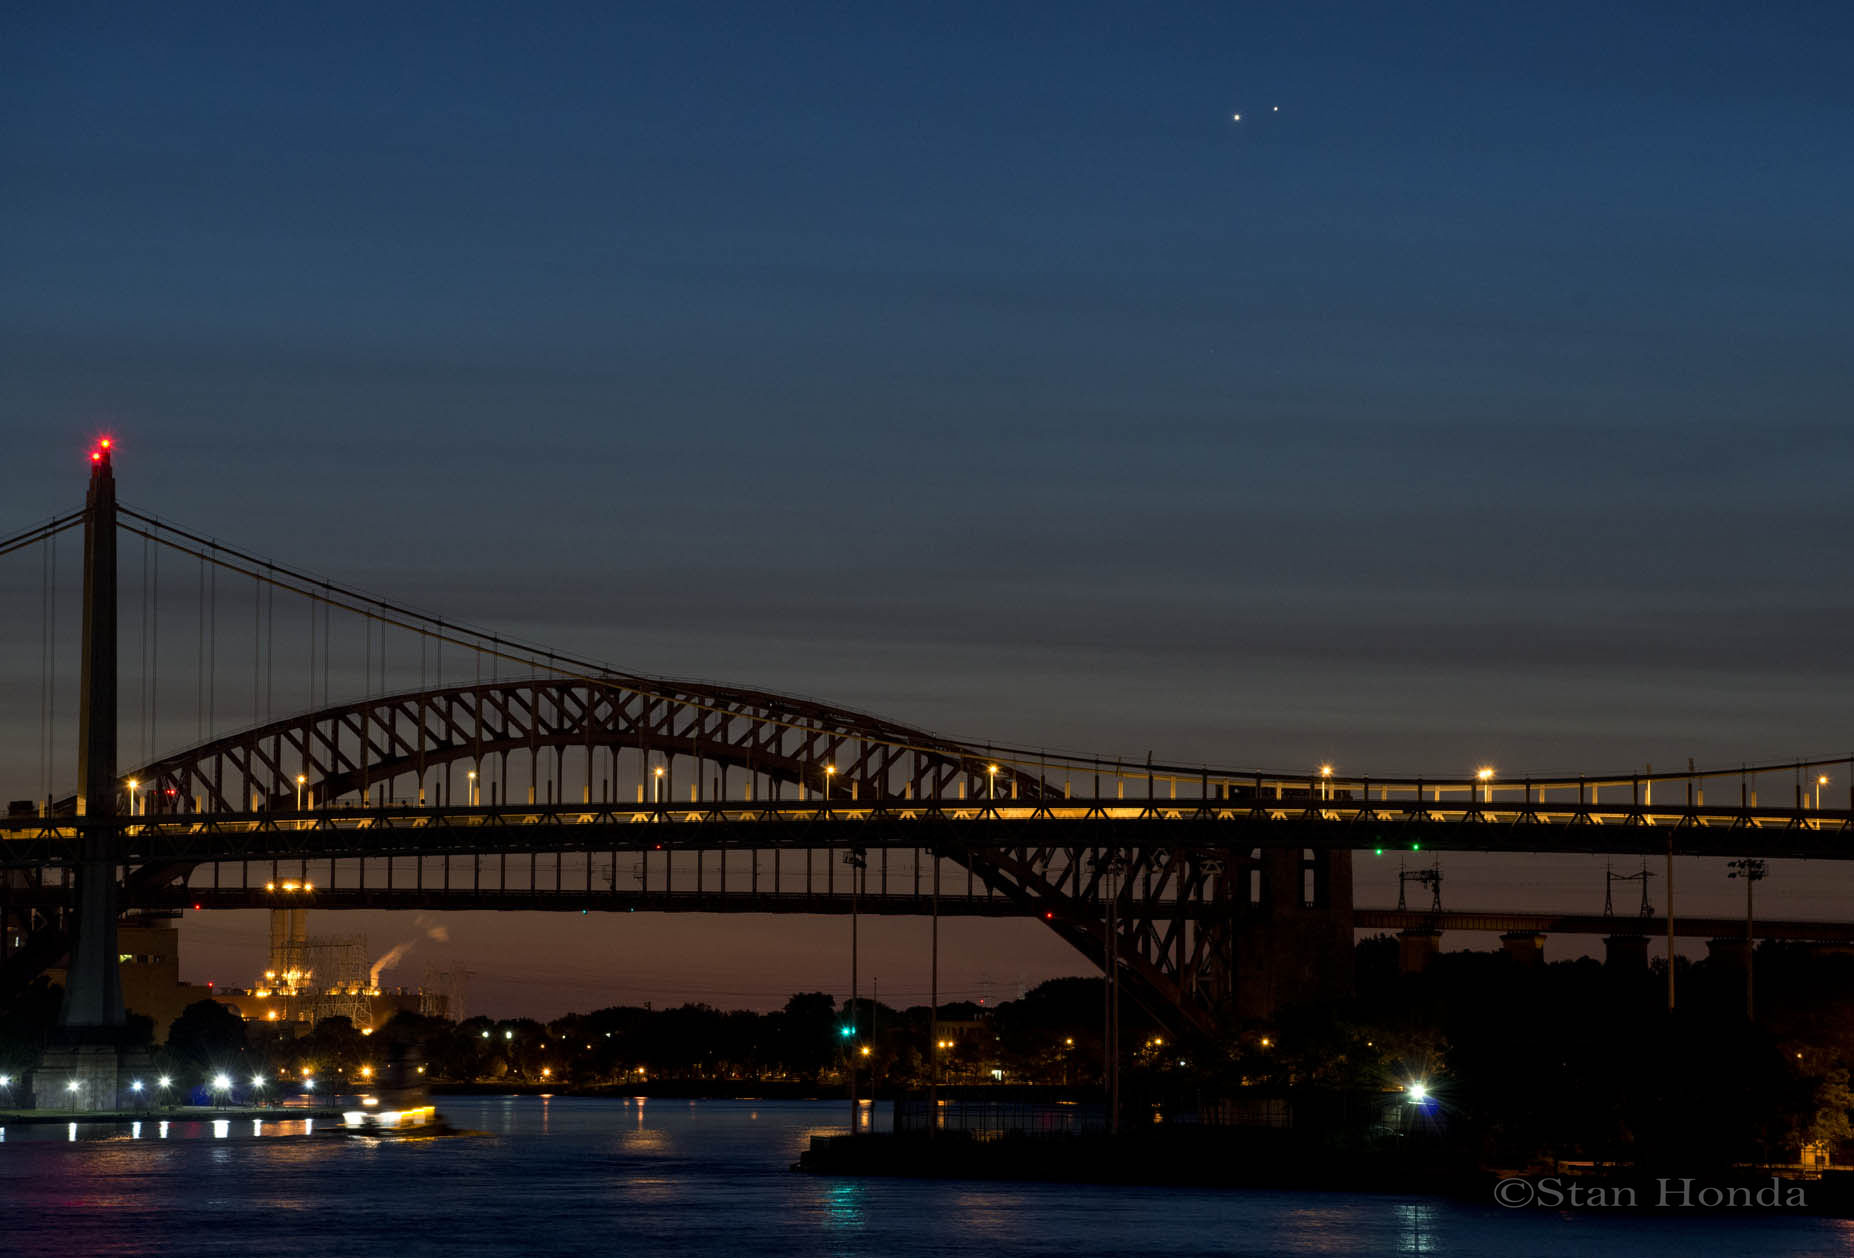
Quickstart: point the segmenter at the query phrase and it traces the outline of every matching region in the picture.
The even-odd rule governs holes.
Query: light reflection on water
[[[843,1130],[843,1102],[641,1102],[553,1097],[444,1098],[439,1110],[452,1125],[492,1134],[460,1139],[370,1140],[307,1131],[265,1118],[260,1135],[220,1134],[217,1121],[176,1120],[173,1140],[136,1140],[126,1126],[105,1139],[64,1127],[11,1127],[0,1150],[0,1200],[55,1206],[0,1214],[4,1258],[78,1254],[398,1257],[424,1252],[478,1255],[668,1253],[735,1258],[816,1253],[907,1258],[955,1255],[1293,1255],[1542,1258],[1564,1254],[1689,1258],[1694,1254],[1847,1254],[1854,1231],[1842,1222],[1767,1216],[1623,1216],[1499,1210],[1489,1205],[1393,1196],[818,1178],[788,1169],[812,1135]]]

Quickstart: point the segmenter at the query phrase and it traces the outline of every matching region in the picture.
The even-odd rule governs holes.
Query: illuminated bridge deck
[[[933,849],[948,851],[1030,847],[1230,849],[1261,847],[1455,852],[1662,854],[1817,859],[1854,858],[1854,812],[1789,807],[1529,805],[1335,801],[1272,807],[1204,801],[1131,803],[1117,798],[983,806],[964,800],[886,801],[879,804],[808,801],[732,802],[668,808],[641,804],[458,808],[360,807],[128,818],[118,849],[125,864],[656,850]],[[0,868],[60,868],[77,861],[82,820],[15,817],[0,821]]]

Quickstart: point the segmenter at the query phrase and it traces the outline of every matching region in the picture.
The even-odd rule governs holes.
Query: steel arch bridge
[[[1000,904],[1040,919],[1165,1019],[1205,1032],[1269,1009],[1281,998],[1344,985],[1352,950],[1351,852],[1390,841],[1434,849],[1854,857],[1854,759],[1720,771],[1528,780],[1381,778],[1137,764],[982,747],[831,705],[754,689],[633,676],[459,626],[253,557],[117,504],[108,442],[94,452],[87,508],[0,542],[1,555],[83,526],[85,604],[78,797],[0,821],[0,922],[46,911],[49,891],[79,904],[70,990],[84,992],[73,1027],[120,1021],[113,938],[118,884],[129,903],[173,903],[209,865],[213,903],[238,903],[222,876],[235,863],[246,895],[253,861],[308,887],[314,861],[330,900],[360,905],[411,867],[416,892],[434,869],[446,892],[469,859],[469,894],[497,907],[536,906],[544,852],[558,893],[572,874],[590,904],[599,853],[610,854],[608,906],[740,908],[726,890],[730,872],[758,897],[763,853],[774,871],[760,911],[842,911],[838,863],[859,895],[876,876],[875,911],[919,912],[947,866],[966,877],[959,913],[996,913]],[[415,635],[424,644],[472,653],[493,679],[330,704],[214,739],[118,775],[116,534],[121,530],[151,544],[198,560],[203,626],[209,567],[310,604],[310,692],[316,682],[314,613],[322,615],[322,691],[328,691],[328,612],[352,614],[380,649],[380,686],[366,661],[366,692],[384,691],[386,630]],[[1846,810],[1805,795],[1802,770],[1835,767],[1850,791]],[[1759,806],[1758,778],[1795,770],[1792,801]],[[789,896],[782,856],[804,854],[802,894]],[[620,895],[620,854],[635,855],[639,885]],[[1739,802],[1718,804],[1717,779],[1739,777]],[[511,853],[530,857],[526,884],[507,867]],[[492,674],[508,664],[536,675],[503,681]],[[890,894],[891,867],[913,890]],[[56,941],[50,932],[33,945],[40,960]],[[487,886],[482,858],[497,860]]]
[[[1238,882],[1219,851],[1184,845],[978,843],[930,822],[1051,804],[1069,789],[972,747],[847,709],[757,690],[675,684],[617,675],[588,679],[533,678],[463,685],[353,702],[268,723],[168,756],[131,774],[139,789],[122,803],[154,824],[202,822],[214,814],[272,815],[305,807],[323,821],[360,812],[367,831],[359,850],[394,851],[394,837],[428,841],[438,836],[419,821],[459,803],[491,827],[463,837],[464,846],[502,856],[494,882],[508,886],[506,851],[489,832],[537,806],[558,830],[545,845],[584,854],[554,859],[555,882],[564,880],[563,862],[592,882],[591,842],[609,843],[615,892],[619,850],[638,850],[646,897],[653,854],[662,851],[661,888],[671,890],[680,848],[699,891],[706,866],[726,889],[729,847],[714,826],[685,837],[600,832],[636,819],[772,820],[780,816],[933,813],[901,858],[890,835],[755,830],[745,843],[770,845],[776,884],[789,880],[778,853],[805,851],[807,888],[816,884],[813,853],[824,854],[824,894],[838,898],[837,862],[854,861],[845,878],[867,889],[871,859],[880,863],[871,907],[881,912],[891,867],[906,868],[918,912],[942,861],[966,878],[965,896],[948,895],[950,912],[969,911],[974,882],[994,909],[999,899],[1042,921],[1099,966],[1113,948],[1135,999],[1200,1031],[1213,1028],[1228,997],[1231,939],[1215,907]],[[135,890],[144,897],[191,872],[188,861],[150,859]],[[763,906],[770,911],[819,911],[818,895],[782,902],[777,885]],[[339,850],[330,833],[289,832],[319,853]],[[365,884],[363,854],[351,875]],[[762,862],[749,856],[755,882]]]

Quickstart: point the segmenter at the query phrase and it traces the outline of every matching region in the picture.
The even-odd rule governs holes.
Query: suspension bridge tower
[[[105,438],[91,454],[91,471],[84,521],[83,616],[79,709],[77,823],[81,844],[68,972],[59,1025],[32,1083],[37,1105],[83,1111],[115,1110],[125,1105],[133,1078],[147,1072],[146,1051],[128,1044],[118,956],[118,872],[122,838],[117,779],[117,512],[111,442]]]

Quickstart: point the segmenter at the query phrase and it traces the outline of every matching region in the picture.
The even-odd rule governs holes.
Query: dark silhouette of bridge
[[[1269,1012],[1285,995],[1337,990],[1349,981],[1355,927],[1402,922],[1352,905],[1354,851],[1641,854],[1837,859],[1854,854],[1854,795],[1838,808],[1823,788],[1854,785],[1854,759],[1698,771],[1507,779],[1487,770],[1455,777],[1375,777],[1323,768],[1292,772],[1071,755],[966,742],[818,701],[741,687],[642,676],[444,620],[253,555],[115,503],[111,450],[95,453],[87,508],[0,542],[3,555],[81,527],[86,537],[78,792],[61,796],[50,787],[0,822],[0,957],[12,982],[72,950],[68,1019],[75,1027],[120,1025],[121,997],[113,994],[114,922],[121,906],[276,907],[291,895],[324,907],[837,913],[855,896],[862,912],[1033,916],[1128,986],[1131,995],[1181,1029],[1212,1033]],[[143,673],[161,664],[148,609],[161,553],[197,569],[196,740],[126,773],[117,772],[117,534],[143,542]],[[250,590],[251,723],[216,735],[221,649],[244,660],[220,635],[219,590]],[[276,595],[308,610],[307,704],[302,712],[263,715],[277,667]],[[337,620],[357,630],[361,698],[329,703]],[[390,685],[389,651],[403,665],[417,652],[421,685]],[[153,745],[158,686],[143,678],[143,735]],[[1680,925],[1655,918],[1670,940]]]

